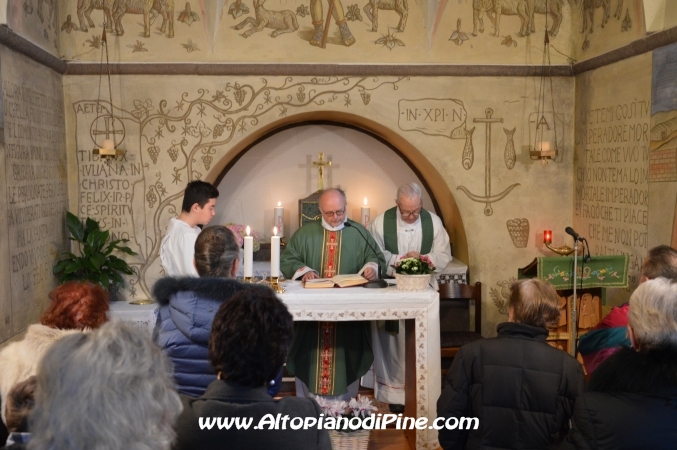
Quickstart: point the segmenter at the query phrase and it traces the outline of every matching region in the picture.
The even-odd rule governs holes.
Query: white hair
[[[643,283],[635,290],[630,299],[629,314],[629,324],[632,328],[637,342],[646,348],[657,347],[666,345],[677,346],[677,284],[665,278],[657,278]]]
[[[120,322],[109,322],[90,334],[79,333],[65,337],[50,348],[38,368],[35,407],[29,423],[31,438],[28,444],[28,450],[89,450],[96,449],[117,450],[168,450],[174,439],[173,425],[182,408],[174,383],[170,362],[142,331]]]
[[[402,198],[407,198],[411,199],[416,198],[422,199],[422,191],[420,187],[417,183],[413,182],[400,186],[397,191],[396,202],[398,202]]]

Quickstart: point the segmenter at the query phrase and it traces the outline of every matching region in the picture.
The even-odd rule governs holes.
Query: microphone
[[[370,281],[364,284],[363,287],[368,288],[387,288],[388,284],[385,280],[381,279],[381,270],[380,265],[377,261],[377,273],[378,279]],[[362,233],[359,228],[358,228],[353,225],[347,220],[344,224],[345,227],[351,227],[355,229],[364,240],[374,253],[378,254],[379,253],[372,245],[369,241]]]
[[[579,234],[574,231],[571,227],[566,227],[565,230],[566,233],[570,235],[575,239],[573,240],[580,240],[580,238]]]

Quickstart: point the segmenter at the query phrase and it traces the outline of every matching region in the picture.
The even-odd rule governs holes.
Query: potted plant
[[[90,218],[86,219],[84,225],[76,215],[66,211],[66,222],[70,235],[70,240],[76,241],[79,245],[79,256],[71,252],[62,252],[60,260],[53,268],[53,272],[62,284],[69,281],[89,281],[93,283],[98,283],[114,295],[120,287],[124,286],[124,281],[121,274],[131,275],[135,272],[124,260],[112,254],[115,250],[131,255],[138,255],[133,250],[120,244],[129,241],[124,239],[109,240],[111,232],[102,230],[98,222]]]
[[[397,264],[390,266],[395,269],[395,277],[397,281],[397,289],[407,291],[423,291],[427,289],[430,282],[431,275],[435,272],[435,267],[431,260],[425,255],[420,257],[414,257],[404,258],[397,262]]]

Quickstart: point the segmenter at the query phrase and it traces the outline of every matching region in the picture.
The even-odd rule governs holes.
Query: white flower
[[[358,416],[366,417],[372,410],[376,411],[378,409],[374,406],[369,398],[358,395],[358,397],[351,399],[349,405],[355,417],[360,417]]]

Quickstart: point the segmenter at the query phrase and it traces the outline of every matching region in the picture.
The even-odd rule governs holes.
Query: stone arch
[[[215,163],[204,180],[218,185],[238,159],[257,143],[285,129],[303,125],[322,124],[349,127],[368,134],[386,145],[402,158],[419,177],[429,192],[436,211],[443,221],[453,244],[454,257],[469,265],[469,254],[466,234],[460,213],[454,197],[446,182],[430,161],[414,146],[399,134],[379,123],[358,115],[335,111],[314,111],[288,116],[264,125],[234,145],[228,153]]]

